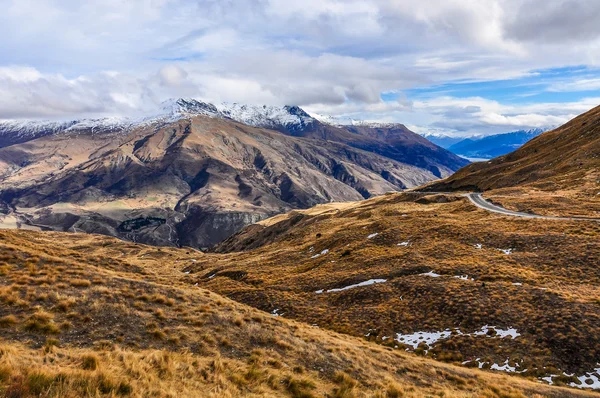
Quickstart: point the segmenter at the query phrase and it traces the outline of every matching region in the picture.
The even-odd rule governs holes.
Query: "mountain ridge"
[[[36,225],[43,228],[100,233],[150,244],[206,247],[215,244],[244,226],[279,213],[333,201],[357,200],[415,186],[445,176],[467,163],[404,128],[389,129],[384,131],[361,127],[357,132],[322,124],[298,107],[249,106],[236,104],[218,106],[195,100],[180,99],[165,103],[159,115],[142,118],[138,122],[113,118],[53,124],[45,131],[42,122],[16,125],[35,126],[34,134],[14,134],[0,151],[0,195],[7,225],[18,226]],[[11,137],[11,129],[3,129],[0,137]]]
[[[486,136],[469,137],[450,146],[447,149],[455,154],[469,158],[485,158],[489,159],[506,154],[515,150],[530,140],[551,129],[539,128],[534,128],[527,130],[521,130],[505,133],[497,134]]]

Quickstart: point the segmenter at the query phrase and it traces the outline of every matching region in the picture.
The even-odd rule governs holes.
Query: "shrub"
[[[89,370],[93,371],[97,369],[98,368],[99,360],[97,356],[92,354],[89,354],[82,357],[82,368],[85,370]]]
[[[31,394],[35,396],[41,396],[46,394],[50,389],[54,381],[53,377],[41,372],[35,372],[28,375],[27,380],[27,386]]]
[[[49,334],[58,334],[61,330],[52,322],[53,315],[43,311],[39,311],[29,317],[23,327],[27,331],[36,333]]]
[[[92,283],[88,280],[84,279],[74,279],[70,281],[71,286],[76,287],[81,287],[81,288],[85,287],[89,287],[91,284]]]
[[[386,394],[387,398],[400,398],[404,397],[404,394],[399,386],[394,383],[388,386],[386,390]]]
[[[291,376],[286,376],[282,381],[286,389],[290,394],[294,398],[313,398],[314,396],[309,390],[315,389],[315,384],[309,380],[303,379],[296,379]]]
[[[339,387],[334,389],[332,396],[334,398],[349,398],[354,396],[354,390],[357,384],[358,383],[347,374],[342,372],[338,372],[335,377],[335,382],[339,384]]]
[[[0,327],[7,327],[14,326],[17,322],[17,318],[13,315],[8,315],[1,318],[0,319]]]

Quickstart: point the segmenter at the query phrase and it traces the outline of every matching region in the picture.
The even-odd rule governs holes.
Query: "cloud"
[[[147,112],[168,97],[187,96],[219,101],[301,105],[315,111],[449,129],[448,132],[477,132],[561,122],[581,109],[580,104],[591,105],[587,99],[570,99],[567,104],[538,98],[540,108],[508,98],[501,100],[478,95],[423,97],[413,94],[406,97],[401,94],[409,89],[462,81],[480,82],[536,76],[542,70],[583,64],[591,70],[600,64],[600,31],[597,27],[600,3],[592,0],[397,0],[306,0],[300,3],[283,0],[130,0],[126,2],[118,0],[5,0],[0,18],[0,118],[60,118],[119,114],[130,115]],[[579,79],[555,79],[541,91],[557,93],[588,90],[590,99],[600,87],[600,76],[594,73]],[[382,101],[382,93],[398,93],[398,98]]]

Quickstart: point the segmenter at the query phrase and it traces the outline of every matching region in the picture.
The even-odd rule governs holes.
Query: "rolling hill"
[[[440,395],[447,397],[590,397],[595,395],[582,391],[546,386],[527,380],[441,363],[411,355],[400,350],[296,322],[240,304],[188,283],[180,268],[203,258],[203,254],[190,249],[156,248],[93,235],[22,231],[0,231],[0,395],[7,397],[143,397],[320,397],[418,397]]]
[[[600,215],[600,125],[600,107],[596,107],[554,130],[546,132],[533,139],[514,152],[488,161],[469,165],[444,180],[427,185],[422,191],[484,191],[486,197],[512,210],[525,211],[549,215],[581,215],[595,217]]]

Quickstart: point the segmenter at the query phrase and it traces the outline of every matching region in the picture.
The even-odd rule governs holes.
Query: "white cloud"
[[[300,105],[319,112],[409,123],[456,132],[487,132],[514,127],[557,123],[593,105],[590,100],[534,105],[510,105],[475,96],[461,99],[441,96],[427,100],[412,98],[382,102],[381,92],[395,92],[457,80],[482,81],[531,76],[535,70],[576,65],[596,66],[600,64],[599,2],[594,0],[324,0],[289,1],[279,0],[131,0],[124,2],[120,0],[4,0],[0,21],[0,117],[73,117],[144,112],[168,97],[189,96],[210,100]],[[600,90],[600,79],[592,76],[577,81],[555,82],[550,89],[556,92]]]
[[[600,78],[586,78],[569,81],[556,83],[552,85],[548,88],[549,91],[560,92],[570,92],[589,91],[600,90]]]

